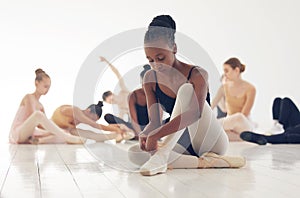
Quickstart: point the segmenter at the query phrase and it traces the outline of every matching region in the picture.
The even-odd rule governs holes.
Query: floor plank
[[[108,143],[93,143],[85,145],[69,145],[65,144],[51,145],[12,145],[5,143],[0,144],[0,153],[1,157],[0,172],[1,198],[14,197],[40,197],[45,198],[62,197],[167,197],[265,197],[298,197],[300,186],[299,180],[300,174],[300,145],[275,145],[259,146],[245,142],[231,143],[227,155],[243,155],[247,161],[246,166],[240,169],[179,169],[168,170],[167,174],[162,174],[152,177],[144,177],[139,174],[137,167],[130,162],[127,156],[127,150],[134,142],[118,144]]]

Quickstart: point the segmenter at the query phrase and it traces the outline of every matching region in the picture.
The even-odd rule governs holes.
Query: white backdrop
[[[24,1],[18,0],[0,0],[0,21],[1,27],[0,34],[1,96],[1,127],[1,139],[6,142],[10,126],[21,99],[27,93],[34,92],[34,70],[39,67],[43,68],[52,78],[52,86],[49,93],[40,99],[45,107],[47,115],[50,117],[54,109],[61,104],[73,104],[73,90],[78,70],[83,62],[90,52],[106,39],[116,34],[130,29],[146,27],[154,16],[161,14],[169,14],[177,21],[177,29],[195,40],[207,51],[221,73],[223,61],[233,56],[238,57],[246,66],[246,70],[242,77],[254,84],[257,89],[257,96],[252,113],[254,120],[258,122],[261,128],[267,128],[271,122],[271,102],[275,96],[289,96],[300,104],[300,86],[298,82],[300,57],[300,22],[300,3],[296,0],[256,0],[248,1],[236,0],[216,1],[196,0],[192,1],[172,0],[167,1],[155,0],[150,1],[130,0],[125,1],[67,0],[62,1],[54,0],[39,1],[31,0]],[[113,88],[116,78],[109,72],[111,82],[99,85],[99,98],[102,92]],[[127,72],[123,65],[132,65],[132,60],[120,60],[113,63],[119,68],[121,73]],[[141,53],[136,63],[148,62]]]

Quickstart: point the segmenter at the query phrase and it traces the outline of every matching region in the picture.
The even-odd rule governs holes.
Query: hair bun
[[[45,71],[40,68],[39,68],[35,70],[35,74],[37,75],[41,73],[45,73]]]
[[[160,16],[156,16],[149,25],[149,27],[153,27],[154,26],[159,27],[163,27],[170,28],[174,30],[175,33],[176,29],[176,24],[172,17],[169,15],[158,15]]]
[[[97,107],[98,106],[102,107],[103,105],[103,101],[98,101]]]
[[[240,71],[241,73],[245,71],[245,67],[247,67],[243,64],[241,64]]]

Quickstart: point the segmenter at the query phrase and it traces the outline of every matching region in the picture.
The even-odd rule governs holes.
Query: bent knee
[[[36,111],[32,113],[32,116],[36,119],[41,119],[45,117],[45,114],[43,112],[39,111]]]
[[[248,119],[246,117],[243,113],[237,112],[239,113],[235,113],[233,116],[232,114],[232,117],[236,122],[242,122]]]
[[[287,97],[286,97],[282,99],[282,102],[285,104],[292,104],[293,103],[291,99]]]

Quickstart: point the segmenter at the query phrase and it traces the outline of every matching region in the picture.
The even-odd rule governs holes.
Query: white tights
[[[220,124],[217,120],[213,112],[207,102],[205,102],[201,116],[199,120],[187,127],[190,137],[192,146],[195,152],[200,156],[206,152],[213,152],[222,155],[226,152],[228,145],[228,138],[225,132]],[[159,147],[158,151],[154,155],[161,153],[168,154],[169,156],[168,160],[168,164],[175,168],[197,168],[199,163],[198,157],[190,155],[184,150],[187,150],[180,145],[176,144],[179,139],[185,130],[183,129],[178,131],[163,138],[163,146]],[[175,104],[170,120],[181,114],[186,111],[189,107],[190,103],[194,90],[192,84],[186,83],[179,88]],[[139,145],[135,145],[129,149],[129,158],[134,164],[141,165],[145,163],[150,157],[150,154],[139,149]]]
[[[62,139],[69,143],[77,144],[82,143],[83,140],[80,137],[71,135],[71,134],[65,132],[54,123],[50,120],[48,119],[44,113],[39,111],[36,111],[30,115],[24,123],[15,129],[16,130],[18,131],[18,137],[16,138],[18,143],[22,143],[27,142],[30,137],[33,136],[34,132],[38,129],[35,128],[40,125],[45,129],[44,132],[47,133],[52,133],[47,136],[41,139],[42,142],[39,143],[53,143],[51,142],[58,139]],[[39,131],[44,131],[40,129],[39,129]]]

